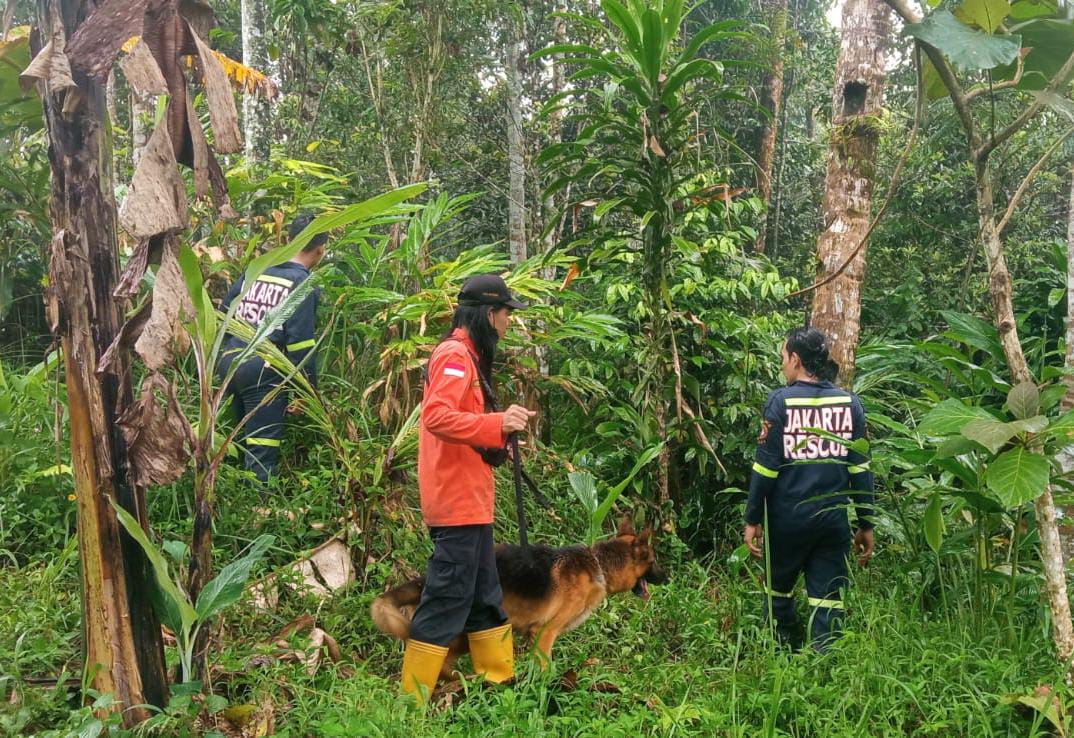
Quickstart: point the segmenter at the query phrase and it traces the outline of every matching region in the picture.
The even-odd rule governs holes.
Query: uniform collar
[[[281,266],[286,266],[295,267],[309,273],[309,269],[304,265],[296,261],[290,260],[286,262]]]
[[[453,330],[451,334],[452,338],[463,343],[470,353],[476,356],[477,354],[476,348],[468,332],[465,328],[459,327]]]
[[[800,379],[791,384],[790,387],[799,386],[812,387],[825,389],[834,388],[834,386],[831,382],[824,380],[816,382],[812,382],[807,380],[802,380]]]

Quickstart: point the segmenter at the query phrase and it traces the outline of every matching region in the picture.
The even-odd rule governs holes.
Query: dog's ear
[[[631,536],[635,535],[635,530],[632,521],[628,515],[624,515],[621,519],[618,529],[618,536],[622,537],[625,536]]]
[[[651,528],[645,528],[638,537],[636,541],[636,545],[650,545],[653,532]]]

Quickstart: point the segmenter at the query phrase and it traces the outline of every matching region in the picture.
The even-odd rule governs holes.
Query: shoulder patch
[[[762,427],[757,440],[758,444],[763,444],[767,440],[771,427],[771,423],[767,420],[763,420]]]
[[[443,374],[447,376],[462,378],[465,376],[465,366],[461,364],[453,362],[449,362],[444,365]]]

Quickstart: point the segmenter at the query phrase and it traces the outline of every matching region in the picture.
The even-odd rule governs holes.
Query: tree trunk
[[[818,242],[819,278],[823,279],[843,265],[865,237],[871,218],[877,144],[880,136],[877,117],[881,114],[885,79],[885,59],[890,31],[890,9],[880,0],[847,0],[843,8],[841,46],[836,69],[833,121],[824,195],[824,220],[826,227]],[[862,248],[839,277],[817,290],[814,299],[811,324],[825,333],[829,340],[832,358],[840,365],[840,382],[848,386],[853,378],[860,325],[860,294],[865,268],[865,252]]]
[[[46,296],[50,326],[62,346],[69,403],[71,459],[77,502],[76,512],[81,568],[84,667],[87,681],[97,692],[113,694],[128,726],[151,716],[143,704],[166,705],[167,691],[160,626],[150,606],[150,568],[138,544],[122,531],[108,498],[115,500],[146,525],[144,492],[129,482],[127,448],[115,419],[132,400],[129,369],[123,364],[116,373],[97,374],[99,358],[117,334],[124,314],[112,295],[118,276],[116,209],[113,191],[112,148],[106,116],[104,87],[98,82],[75,73],[76,90],[43,89],[43,97],[51,172],[50,218],[54,229],[50,258],[50,278]],[[67,39],[97,5],[87,0],[40,0],[33,40],[36,54],[57,26]],[[64,103],[77,93],[83,98],[64,114]],[[62,18],[53,18],[52,9],[58,8]]]
[[[271,113],[270,102],[256,91],[245,91],[243,95],[243,115],[245,146],[245,155],[248,161],[265,161],[269,158]],[[265,0],[241,0],[242,58],[243,64],[249,68],[267,71],[269,62],[265,37],[268,20],[268,15]]]
[[[772,51],[770,55],[769,66],[764,78],[761,105],[771,116],[765,120],[760,133],[757,149],[757,176],[758,193],[766,205],[766,212],[760,220],[755,246],[756,252],[765,253],[768,244],[767,211],[772,202],[774,163],[777,139],[780,134],[781,111],[783,103],[784,69],[783,55],[787,24],[788,8],[787,0],[766,0],[761,4],[766,19],[770,19]]]
[[[1012,380],[1016,384],[1033,381],[1019,338],[1012,299],[1012,281],[1006,264],[1002,242],[996,223],[990,166],[987,155],[975,162],[976,189],[980,232],[989,272],[988,288],[993,307],[995,322],[1010,371]],[[1052,618],[1053,636],[1059,662],[1068,665],[1074,653],[1074,634],[1066,583],[1063,553],[1052,492],[1049,486],[1034,502],[1041,549],[1041,559]]]
[[[1067,312],[1065,338],[1066,349],[1064,367],[1068,373],[1064,377],[1066,392],[1061,404],[1062,412],[1068,412],[1074,408],[1074,351],[1074,168],[1072,166],[1067,228]],[[1062,506],[1059,511],[1061,520],[1067,521],[1059,527],[1064,559],[1068,562],[1074,555],[1074,525],[1070,522],[1074,515],[1074,506]],[[1067,447],[1057,455],[1063,474],[1074,470],[1074,448]]]
[[[509,17],[506,47],[507,127],[509,173],[509,254],[511,263],[516,266],[527,259],[527,249],[525,227],[525,177],[521,104],[521,85],[519,67],[523,35],[518,22]]]

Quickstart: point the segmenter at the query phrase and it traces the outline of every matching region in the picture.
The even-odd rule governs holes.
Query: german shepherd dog
[[[631,591],[644,599],[649,599],[648,584],[663,584],[667,577],[655,562],[651,528],[636,534],[631,521],[623,519],[616,537],[593,545],[556,548],[542,545],[522,546],[500,544],[496,546],[497,568],[504,595],[503,606],[514,631],[536,641],[544,666],[550,661],[553,644],[559,636],[583,623],[609,594]],[[411,619],[421,597],[425,578],[420,577],[391,589],[375,599],[371,606],[371,616],[378,630],[404,641],[409,636]],[[449,677],[456,659],[468,650],[468,639],[461,634],[450,646],[441,675]]]

